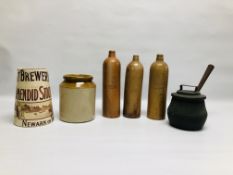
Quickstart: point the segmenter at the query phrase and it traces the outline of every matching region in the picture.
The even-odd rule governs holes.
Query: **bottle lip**
[[[85,74],[67,74],[63,76],[64,80],[68,82],[91,82],[93,78],[93,76]]]
[[[162,54],[157,54],[156,61],[164,61],[164,55]]]
[[[139,55],[133,55],[133,61],[139,61]]]
[[[116,55],[116,54],[115,50],[109,50],[109,57],[115,57]]]

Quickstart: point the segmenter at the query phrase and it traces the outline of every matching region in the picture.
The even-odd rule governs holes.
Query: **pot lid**
[[[192,100],[202,100],[206,98],[206,96],[202,94],[198,91],[196,91],[196,86],[184,85],[180,85],[180,91],[179,89],[176,93],[172,93],[172,97],[183,99]],[[191,87],[195,87],[195,90],[185,90],[184,91],[183,86]]]

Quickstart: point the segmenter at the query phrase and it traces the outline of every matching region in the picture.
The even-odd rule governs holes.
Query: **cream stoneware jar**
[[[95,102],[96,90],[96,86],[94,82],[92,82],[93,77],[91,75],[77,74],[68,74],[63,76],[64,80],[60,85],[60,120],[67,122],[74,123],[85,122],[93,120],[95,116]]]

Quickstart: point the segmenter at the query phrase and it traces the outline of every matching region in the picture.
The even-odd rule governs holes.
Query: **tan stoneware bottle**
[[[106,58],[103,64],[103,116],[110,118],[116,118],[120,116],[120,74],[121,68],[120,61],[117,59],[115,51],[111,50],[110,49],[108,58]]]
[[[168,79],[168,65],[164,62],[164,58],[163,55],[159,54],[159,56],[158,54],[156,60],[151,66],[150,71],[149,86],[148,101],[148,105],[147,114],[148,118],[157,120],[161,120],[165,118],[166,104],[167,89]]]
[[[141,96],[142,92],[143,72],[143,66],[139,61],[139,56],[134,54],[133,59],[128,65],[126,71],[125,85],[124,98],[124,103],[123,114],[125,117],[132,118],[136,118],[140,117],[141,109]]]

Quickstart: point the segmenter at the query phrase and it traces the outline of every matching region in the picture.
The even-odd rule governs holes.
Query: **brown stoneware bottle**
[[[161,120],[165,118],[166,104],[167,89],[168,79],[168,65],[164,62],[164,58],[163,55],[157,55],[156,61],[151,65],[150,72],[149,86],[148,101],[148,105],[147,114],[148,118],[157,120]]]
[[[139,61],[139,56],[134,54],[133,59],[128,65],[126,71],[125,85],[124,98],[124,103],[123,114],[125,117],[132,118],[136,118],[140,117],[141,109],[141,96],[142,92],[143,72],[143,66]]]
[[[120,116],[120,70],[121,68],[120,61],[117,59],[115,51],[111,50],[110,49],[108,58],[106,58],[103,64],[103,116],[110,118],[116,118]]]

